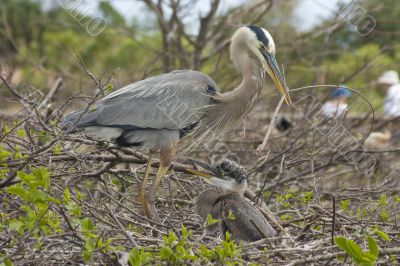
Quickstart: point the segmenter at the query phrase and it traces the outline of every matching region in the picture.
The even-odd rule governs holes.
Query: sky
[[[351,0],[300,0],[298,5],[294,11],[294,21],[299,30],[305,31],[310,29],[329,16],[333,13],[338,2],[347,2]],[[129,22],[134,17],[139,20],[146,19],[144,16],[142,11],[145,5],[141,1],[129,0],[109,0],[112,4]],[[57,0],[58,2],[62,2],[85,3],[81,5],[84,6],[85,12],[95,12],[97,4],[99,0]],[[200,12],[206,12],[209,8],[209,1],[198,1],[195,7],[192,8],[194,17],[198,18],[197,13]],[[245,0],[222,0],[220,12],[226,10],[230,7],[239,5],[245,3]],[[51,2],[56,0],[46,0],[43,2],[51,5]]]
[[[294,11],[295,19],[299,21],[299,25],[298,23],[299,30],[309,30],[320,22],[334,13],[336,9],[336,5],[339,0],[302,0]]]
[[[329,17],[335,10],[336,4],[339,2],[348,1],[346,0],[301,0],[298,5],[294,12],[295,20],[300,22],[296,24],[300,30],[308,30],[320,22],[325,18]],[[131,17],[133,14],[141,16],[140,15],[141,4],[136,1],[126,0],[112,0],[114,7],[118,10],[127,18]],[[242,4],[246,2],[245,0],[223,0],[222,5],[221,12],[232,6],[236,6]],[[198,8],[199,10],[204,12],[208,10],[209,6],[209,1],[199,1]]]

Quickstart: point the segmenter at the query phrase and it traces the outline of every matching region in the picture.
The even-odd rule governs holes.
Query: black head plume
[[[247,26],[255,33],[257,38],[260,42],[264,44],[265,47],[268,47],[269,41],[263,30],[259,27],[254,25]]]

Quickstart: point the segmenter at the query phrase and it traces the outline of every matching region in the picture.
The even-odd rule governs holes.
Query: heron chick
[[[197,161],[192,160],[192,162],[201,166],[212,172],[211,174],[195,170],[188,170],[201,177],[209,184],[216,186],[216,189],[207,190],[199,194],[196,200],[194,207],[195,212],[206,222],[209,213],[214,218],[220,220],[220,228],[224,236],[228,231],[236,241],[252,242],[266,238],[276,236],[277,233],[260,211],[255,206],[245,199],[243,195],[247,187],[247,177],[243,167],[230,160],[226,160],[217,168],[211,166]],[[209,229],[212,233],[217,227],[212,224]]]
[[[120,146],[128,146],[149,150],[149,157],[141,186],[138,194],[146,215],[153,220],[160,222],[155,205],[155,195],[161,182],[171,165],[176,152],[180,139],[190,134],[193,141],[185,151],[189,151],[201,143],[214,139],[227,129],[240,123],[252,109],[265,83],[267,73],[271,78],[277,88],[289,105],[291,101],[284,77],[275,58],[276,49],[274,41],[268,31],[255,25],[239,27],[232,36],[230,46],[230,55],[233,63],[242,76],[242,80],[234,90],[224,93],[219,93],[216,83],[207,75],[201,72],[192,70],[176,70],[169,73],[155,76],[130,84],[106,96],[88,108],[67,114],[60,125],[67,133],[71,132],[80,131],[89,136],[98,138],[112,142]],[[151,170],[152,158],[157,151],[161,152],[158,172],[153,180],[151,190],[146,193],[146,187]]]

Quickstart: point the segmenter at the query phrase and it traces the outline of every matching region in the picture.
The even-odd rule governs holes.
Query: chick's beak
[[[268,74],[269,74],[280,94],[285,97],[285,101],[288,105],[292,104],[288,89],[287,89],[284,77],[278,66],[278,64],[276,60],[274,55],[266,51],[261,51],[262,54],[265,59],[266,63],[265,68]]]
[[[222,174],[221,173],[219,169],[213,166],[197,160],[193,159],[189,159],[190,162],[195,166],[199,166],[209,171],[209,173],[195,169],[185,168],[185,169],[188,173],[196,175],[201,177],[207,180],[215,176],[217,177],[221,177]]]

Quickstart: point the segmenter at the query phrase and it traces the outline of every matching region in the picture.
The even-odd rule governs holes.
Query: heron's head
[[[238,49],[247,51],[251,59],[256,61],[263,71],[267,72],[275,84],[276,88],[285,99],[286,103],[291,104],[290,96],[286,85],[284,76],[280,70],[277,62],[275,58],[276,49],[274,41],[269,32],[263,28],[253,25],[241,27],[236,31],[231,40],[231,57],[237,68],[240,69],[241,58],[234,60],[235,55],[238,52],[234,49]]]

